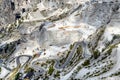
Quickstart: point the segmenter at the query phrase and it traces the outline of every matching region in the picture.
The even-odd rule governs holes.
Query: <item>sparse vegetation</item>
[[[87,66],[91,63],[89,62],[91,61],[87,60],[81,65],[83,66]]]
[[[16,67],[18,68],[13,69],[13,70],[10,75],[8,79],[9,80],[14,80],[16,76],[16,73],[18,73],[18,69],[19,70],[21,66]]]
[[[118,72],[117,72],[111,75],[111,77],[114,76],[119,76],[120,75],[120,71]]]
[[[109,50],[107,51],[109,54],[113,51],[111,50],[117,46],[115,45],[111,45],[113,46],[109,46]]]
[[[34,70],[34,69],[30,67],[26,69],[25,72],[26,73],[35,71]]]
[[[72,49],[74,45],[71,44],[69,49],[71,50]]]
[[[49,75],[53,75],[52,74],[54,70],[53,66],[50,66],[48,72]]]
[[[19,80],[19,78],[21,74],[22,73],[18,73],[15,75],[15,79],[13,80]]]
[[[99,41],[102,37],[103,33],[104,35],[105,28],[106,27],[102,26],[95,32],[95,35],[91,36],[90,34],[89,39],[90,37],[91,41],[88,45],[90,49],[91,47],[92,51],[93,49],[94,51],[97,46]],[[94,45],[93,43],[94,40]]]
[[[10,78],[6,79],[7,80],[19,80],[21,74],[23,75],[22,78],[26,78],[25,80],[29,78],[35,80],[43,79],[44,80],[58,80],[62,78],[66,78],[66,73],[69,78],[68,80],[79,80],[74,78],[80,78],[80,80],[86,80],[86,79],[97,76],[100,78],[105,75],[102,73],[104,73],[108,71],[113,68],[111,71],[115,71],[114,70],[113,65],[119,62],[118,60],[117,62],[119,50],[115,48],[117,44],[116,43],[120,41],[120,35],[116,35],[116,33],[120,31],[118,30],[114,33],[113,26],[115,26],[111,24],[107,25],[107,28],[103,26],[100,27],[100,25],[106,25],[110,21],[117,25],[114,21],[115,21],[119,22],[114,17],[112,13],[116,12],[115,16],[116,17],[117,16],[119,11],[115,12],[116,11],[111,10],[118,5],[116,4],[111,4],[115,2],[106,2],[107,0],[104,2],[100,2],[103,4],[98,4],[100,0],[94,1],[96,0],[88,1],[77,1],[72,4],[70,0],[67,4],[67,2],[63,0],[64,1],[49,1],[51,0],[46,1],[42,0],[36,1],[30,1],[26,0],[22,6],[22,3],[17,1],[12,0],[12,1],[3,2],[6,8],[5,8],[4,13],[6,13],[10,6],[9,2],[15,2],[20,9],[17,10],[17,6],[15,11],[8,11],[12,13],[9,16],[13,14],[17,17],[16,18],[15,22],[11,24],[12,21],[7,20],[7,15],[3,20],[0,25],[2,25],[7,22],[5,21],[9,21],[10,27],[9,25],[5,32],[4,29],[2,33],[0,33],[1,45],[4,45],[0,48],[4,47],[5,48],[1,49],[0,58],[5,58],[2,62],[3,67],[6,66],[5,69],[8,70],[8,75],[6,76]],[[115,73],[110,76],[120,76],[120,71],[118,72],[116,71]],[[19,45],[15,43],[11,43],[15,40],[20,39],[20,41]],[[12,38],[7,38],[5,42],[1,39],[7,36],[8,35]],[[28,58],[24,57],[20,58],[20,57],[19,55],[25,56],[24,55],[28,56]],[[118,64],[114,67],[119,70]],[[79,21],[80,17],[85,19],[80,20]],[[112,36],[114,36],[112,41],[111,42]],[[112,51],[115,52],[112,56]],[[107,15],[106,16],[107,13],[106,12],[111,13]],[[61,53],[65,50],[64,54]],[[40,54],[39,55],[36,53],[40,52]],[[31,55],[33,55],[32,59],[31,60]],[[69,7],[65,6],[67,5],[71,6]],[[96,30],[98,30],[94,33],[92,33]],[[74,44],[70,44],[73,42],[75,42]],[[109,76],[109,74],[108,74],[104,76]],[[112,18],[115,20],[110,20],[108,19],[113,19]],[[7,23],[4,27],[6,28]],[[98,19],[101,17],[103,19]],[[89,20],[93,20],[89,22],[88,23]],[[91,33],[92,35],[88,37]],[[22,66],[22,63],[26,63],[24,64]],[[0,73],[1,71],[1,66],[0,68]],[[103,74],[102,76],[98,76],[102,74]],[[18,12],[18,19],[16,13],[17,15]],[[11,19],[12,15],[11,17],[8,17],[9,18]],[[115,29],[120,29],[118,28],[114,27],[116,28]],[[45,24],[41,26],[41,24]],[[13,66],[15,67],[13,70]],[[26,7],[24,6],[29,5]],[[70,48],[67,50],[65,49]],[[15,53],[12,55],[10,54]],[[24,12],[26,13],[21,13]],[[98,14],[101,13],[100,15]],[[63,35],[64,37],[61,36]],[[102,53],[101,51],[102,48]],[[14,63],[13,61],[14,58]]]
[[[66,60],[69,55],[70,51],[67,51],[65,52],[66,54],[66,56],[61,58],[63,59],[59,60],[61,61],[59,62],[63,64],[65,60]]]
[[[39,8],[36,8],[32,10],[34,11],[32,12],[36,12],[38,9]]]
[[[2,70],[0,66],[0,74]]]
[[[77,54],[82,54],[83,51],[82,50],[81,44],[77,49],[76,53],[77,51]]]
[[[94,60],[95,59],[96,59],[100,56],[100,52],[97,50],[96,49],[93,53]]]
[[[0,33],[0,38],[2,38],[6,35],[4,33]]]
[[[119,38],[120,38],[120,37],[119,33],[118,35],[114,35],[113,38],[113,40]]]
[[[56,74],[54,74],[55,79],[57,76],[57,78],[60,77],[60,71],[57,71]]]

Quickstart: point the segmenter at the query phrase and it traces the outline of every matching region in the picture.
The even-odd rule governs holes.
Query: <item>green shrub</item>
[[[50,66],[48,72],[48,74],[52,75],[52,74],[54,70],[53,66]]]
[[[100,56],[100,52],[97,50],[96,49],[93,53],[94,60],[95,59],[96,59]]]
[[[70,51],[72,49],[74,45],[71,44],[70,47]]]
[[[58,70],[54,76],[55,77],[59,77],[60,76],[60,72]]]
[[[91,61],[87,60],[81,65],[86,66],[87,66],[91,63],[89,62]]]

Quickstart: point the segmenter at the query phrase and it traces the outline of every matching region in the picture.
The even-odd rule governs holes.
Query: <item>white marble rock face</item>
[[[120,51],[120,0],[0,0],[0,59],[1,63],[0,64],[1,69],[0,75],[0,79],[2,78],[6,80],[14,80],[15,75],[13,74],[15,69],[17,74],[18,72],[22,73],[22,77],[19,78],[23,80],[28,74],[24,71],[29,68],[24,69],[24,65],[29,65],[27,66],[33,68],[37,71],[33,72],[37,75],[31,77],[30,80],[35,80],[39,78],[38,80],[73,80],[71,79],[90,80],[117,79],[119,80],[120,72],[120,59],[119,61]],[[49,70],[53,65],[54,70],[52,74],[49,74]],[[54,65],[50,64],[53,62],[51,60],[55,61]],[[18,67],[21,63],[23,66]],[[43,62],[46,64],[42,66]],[[60,74],[59,77],[56,75]],[[79,54],[76,53],[79,52]]]

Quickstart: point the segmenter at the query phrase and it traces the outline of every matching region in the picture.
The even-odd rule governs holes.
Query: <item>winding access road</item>
[[[32,65],[31,66],[39,72],[39,75],[43,74],[45,70],[39,66],[37,64],[36,66],[36,61],[32,62]],[[42,60],[41,59],[41,61],[42,61]]]
[[[25,55],[21,55],[17,57],[16,58],[17,65],[18,65],[22,64],[20,62],[20,58],[23,57],[28,57],[29,59],[23,64],[24,66],[27,62],[28,64],[28,62],[32,57],[33,56]]]
[[[83,42],[76,42],[74,45],[74,46],[67,58],[64,64],[60,66],[59,65],[60,63],[57,59],[54,67],[57,69],[61,69],[66,67],[65,66],[69,63],[72,58],[72,57],[75,53],[78,46],[83,44],[81,43]]]

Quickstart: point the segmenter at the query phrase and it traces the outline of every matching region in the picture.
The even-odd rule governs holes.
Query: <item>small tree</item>
[[[70,51],[73,47],[73,46],[71,43],[70,47]]]
[[[95,59],[96,59],[100,56],[100,52],[97,50],[96,49],[93,53],[94,60]]]

